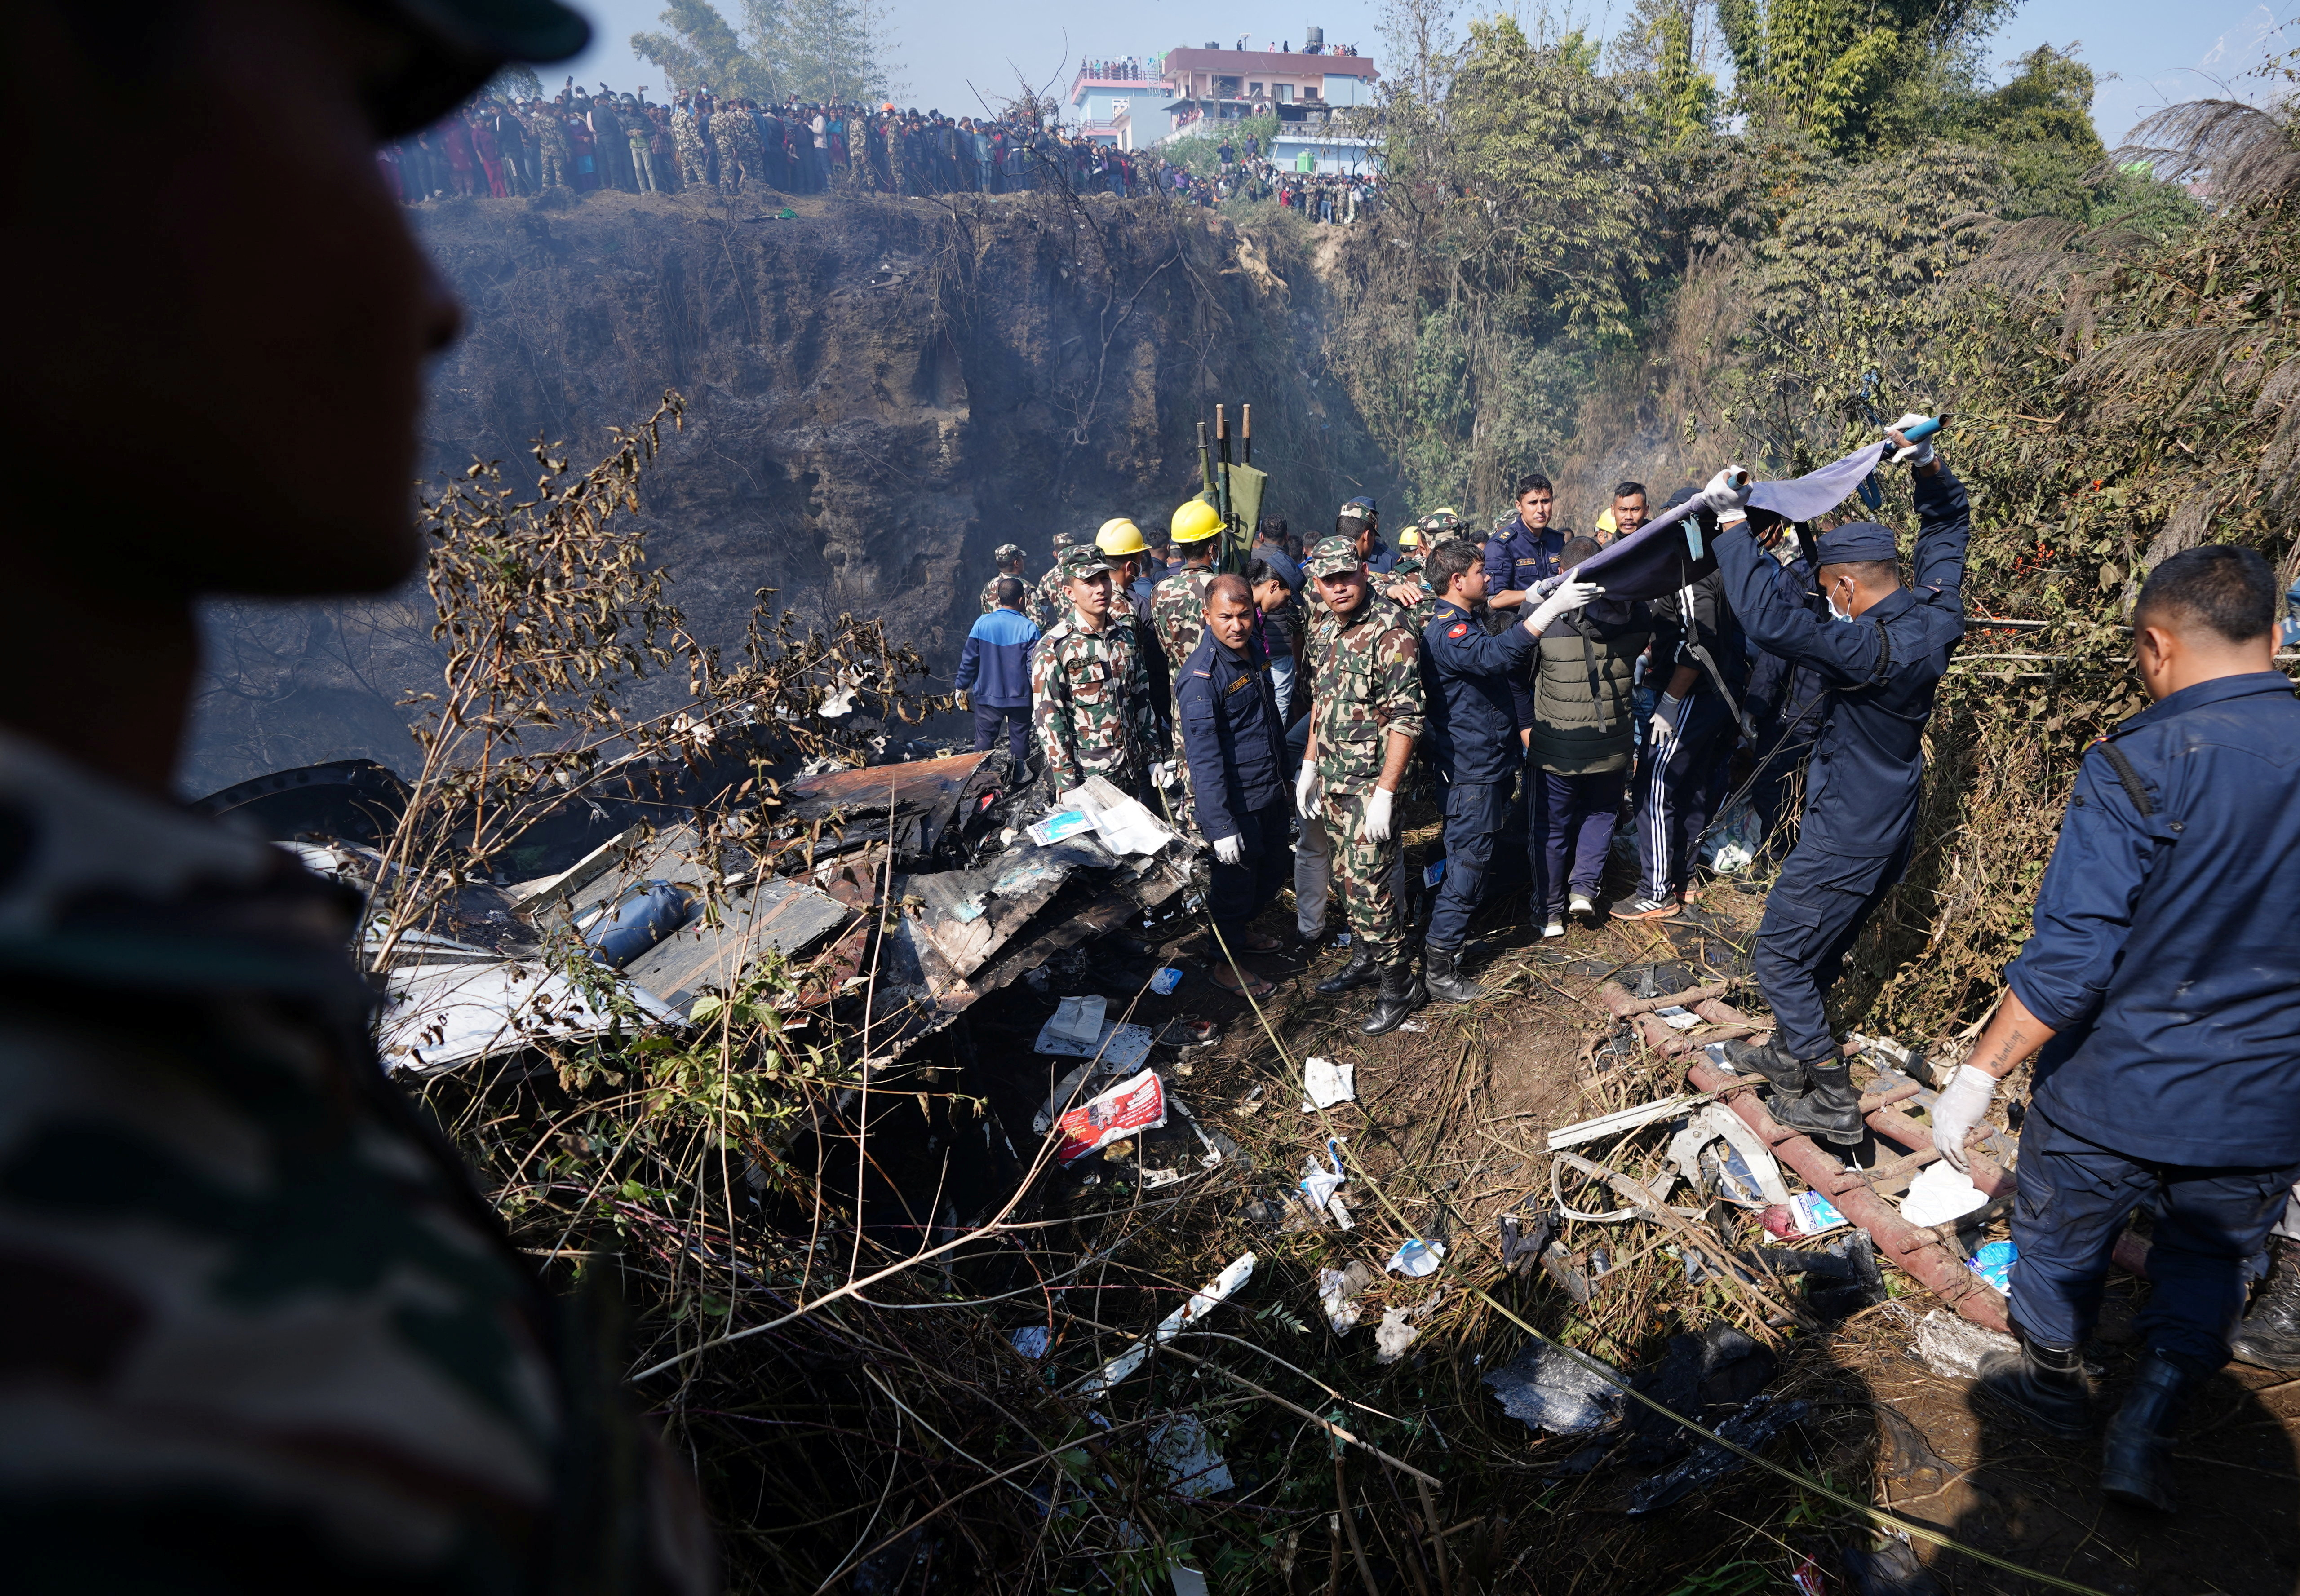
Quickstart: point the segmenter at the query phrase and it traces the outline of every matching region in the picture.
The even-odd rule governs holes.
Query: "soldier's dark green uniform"
[[[1026,612],[1046,630],[1051,630],[1055,624],[1069,615],[1071,608],[1067,593],[1063,562],[1064,553],[1077,541],[1070,532],[1057,531],[1053,537],[1054,561],[1026,595]]]
[[[1354,940],[1362,943],[1374,962],[1387,966],[1400,957],[1404,936],[1403,909],[1395,884],[1401,846],[1396,829],[1384,843],[1365,836],[1365,803],[1381,775],[1390,733],[1418,741],[1423,729],[1424,695],[1418,664],[1418,642],[1403,611],[1377,589],[1346,618],[1326,612],[1312,639],[1312,739],[1321,788],[1321,814],[1332,843],[1334,867]],[[1341,561],[1355,569],[1357,556],[1344,539],[1328,538],[1313,550],[1308,575],[1332,574]]]
[[[1113,613],[1096,630],[1071,606],[1065,616],[1039,640],[1032,657],[1033,725],[1045,757],[1049,790],[1058,794],[1081,785],[1088,776],[1101,774],[1130,796],[1142,797],[1156,727],[1132,627]],[[1088,546],[1065,549],[1061,568],[1075,576],[1110,570],[1096,549]]]
[[[985,584],[980,594],[980,612],[987,614],[997,607],[996,590],[999,583],[1011,578],[1024,582],[1023,609],[1043,629],[1052,623],[1049,619],[1037,612],[1036,604],[1038,594],[1032,585],[1017,574],[1007,572],[1006,566],[1025,559],[1025,553],[1019,544],[1001,544],[993,553],[997,570]]]

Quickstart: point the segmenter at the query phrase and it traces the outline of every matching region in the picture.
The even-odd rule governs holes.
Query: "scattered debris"
[[[1184,972],[1178,967],[1163,967],[1154,971],[1150,983],[1151,991],[1161,996],[1170,995],[1176,990],[1183,977]]]
[[[1769,1207],[1762,1213],[1763,1228],[1776,1236],[1811,1236],[1823,1234],[1849,1223],[1841,1211],[1826,1197],[1816,1192],[1807,1192],[1793,1197],[1787,1204]]]
[[[1318,1278],[1320,1303],[1336,1334],[1345,1334],[1360,1321],[1362,1310],[1355,1301],[1375,1279],[1372,1272],[1363,1263],[1353,1260],[1342,1269],[1321,1268]]]
[[[1696,1490],[1745,1466],[1743,1458],[1704,1439],[1684,1461],[1633,1486],[1625,1513],[1629,1517],[1646,1517],[1672,1506]],[[1721,1437],[1753,1452],[1759,1451],[1778,1434],[1803,1419],[1811,1409],[1803,1400],[1779,1401],[1762,1392],[1714,1429]]]
[[[1008,1339],[1020,1354],[1035,1361],[1045,1358],[1050,1347],[1051,1333],[1046,1326],[1031,1326],[1015,1329]]]
[[[481,949],[460,948],[487,962],[419,963],[388,971],[378,1043],[387,1073],[421,1076],[484,1057],[523,1052],[540,1043],[577,1041],[604,1034],[619,1023],[602,991],[587,991],[564,976],[510,960],[496,960]],[[679,1015],[643,990],[624,985],[624,994],[651,1020],[677,1024]],[[600,987],[617,985],[616,977],[602,970]]]
[[[1080,1383],[1077,1390],[1081,1396],[1091,1397],[1110,1390],[1132,1374],[1145,1361],[1153,1347],[1172,1339],[1183,1327],[1202,1318],[1250,1279],[1257,1257],[1248,1251],[1225,1268],[1220,1275],[1154,1326],[1153,1333]]]
[[[1304,1078],[1306,1099],[1301,1106],[1304,1113],[1330,1108],[1339,1102],[1354,1101],[1354,1065],[1313,1056],[1304,1060]]]
[[[1212,1445],[1202,1420],[1185,1412],[1165,1421],[1149,1432],[1146,1451],[1166,1472],[1171,1491],[1186,1500],[1199,1500],[1234,1488],[1235,1481],[1224,1458]]]
[[[1419,1334],[1419,1330],[1406,1320],[1413,1310],[1408,1308],[1392,1308],[1385,1310],[1382,1321],[1376,1328],[1377,1364],[1387,1365],[1397,1362]]]
[[[1436,1272],[1446,1255],[1446,1250],[1443,1243],[1415,1237],[1403,1243],[1385,1266],[1386,1271],[1413,1278],[1425,1277]]]
[[[2017,1351],[2018,1344],[2012,1336],[1987,1329],[1958,1316],[1937,1309],[1929,1311],[1920,1324],[1912,1351],[1935,1375],[1945,1378],[1970,1380],[1977,1375],[1980,1359],[1993,1351]]]
[[[1730,1110],[1714,1101],[1704,1104],[1669,1143],[1665,1158],[1671,1168],[1703,1195],[1715,1195],[1740,1207],[1762,1209],[1771,1205],[1787,1206],[1792,1200],[1778,1164],[1760,1136]]]
[[[1312,1213],[1329,1216],[1340,1229],[1353,1229],[1353,1221],[1338,1193],[1347,1178],[1338,1156],[1338,1138],[1329,1138],[1326,1144],[1330,1168],[1321,1168],[1314,1154],[1305,1160],[1299,1187],[1304,1200]]]
[[[1045,1023],[1034,1045],[1038,1052],[1091,1057],[1103,1036],[1108,1000],[1101,995],[1065,996],[1059,1001],[1055,1014]]]
[[[1588,1143],[1613,1137],[1671,1118],[1693,1105],[1710,1101],[1710,1093],[1678,1095],[1608,1114],[1548,1132],[1546,1144],[1552,1152]]]
[[[1987,1206],[1991,1198],[1975,1186],[1969,1176],[1944,1160],[1929,1165],[1918,1174],[1901,1201],[1901,1217],[1916,1226],[1934,1226],[1946,1223]]]
[[[1989,1242],[1978,1249],[1968,1263],[1971,1271],[2000,1293],[2009,1293],[2009,1276],[2018,1259],[2017,1246],[2011,1241]]]
[[[1055,1124],[1058,1138],[1055,1156],[1059,1164],[1068,1166],[1137,1132],[1162,1127],[1166,1121],[1166,1100],[1162,1082],[1154,1070],[1145,1070],[1062,1115]]]
[[[1613,1384],[1593,1371],[1572,1354],[1546,1340],[1536,1339],[1511,1362],[1486,1374],[1483,1380],[1508,1415],[1533,1427],[1559,1434],[1589,1434],[1607,1426],[1618,1417],[1628,1398]]]

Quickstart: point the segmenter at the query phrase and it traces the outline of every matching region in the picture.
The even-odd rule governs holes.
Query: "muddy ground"
[[[1213,1020],[1221,1040],[1171,1056],[1173,1087],[1238,1151],[1194,1203],[1138,1189],[1179,1292],[1249,1247],[1263,1260],[1221,1327],[1304,1377],[1293,1389],[1443,1481],[1448,1543],[1465,1586],[1503,1591],[1709,1593],[1779,1590],[1808,1557],[1830,1591],[1860,1591],[1841,1551],[1874,1543],[1852,1516],[1795,1485],[1745,1467],[1662,1514],[1625,1517],[1629,1493],[1677,1437],[1593,1458],[1585,1439],[1544,1437],[1502,1413],[1479,1380],[1527,1339],[1472,1294],[1479,1286],[1549,1334],[1630,1371],[1652,1367],[1673,1334],[1697,1333],[1721,1317],[1770,1333],[1716,1282],[1692,1287],[1675,1237],[1643,1222],[1569,1225],[1563,1239],[1583,1266],[1601,1249],[1612,1267],[1580,1309],[1545,1276],[1505,1276],[1497,1243],[1500,1215],[1550,1191],[1546,1130],[1684,1087],[1681,1079],[1633,1042],[1605,1047],[1613,1028],[1595,993],[1610,977],[1656,991],[1741,975],[1762,894],[1728,882],[1677,922],[1581,925],[1546,943],[1525,925],[1522,893],[1491,910],[1464,962],[1493,995],[1473,1005],[1431,1004],[1402,1031],[1367,1039],[1356,1028],[1372,994],[1321,997],[1312,987],[1345,959],[1337,903],[1323,943],[1250,960],[1278,985],[1262,1016],[1207,980],[1202,931],[1186,920],[1152,932],[1138,957],[1105,948],[1036,991],[1018,986],[972,1016],[973,1043],[987,1057],[1021,1058],[1060,992],[1099,989],[1143,1024]],[[1986,1553],[2101,1592],[2287,1592],[2300,1588],[2298,1382],[2238,1366],[2216,1378],[2190,1410],[2178,1449],[2182,1512],[2170,1520],[2104,1506],[2096,1492],[2096,1449],[2033,1437],[1917,1359],[1911,1344],[1934,1300],[1887,1265],[1890,1300],[1822,1329],[1776,1326],[1777,1399],[1806,1401],[1808,1416],[1768,1447],[1770,1459]],[[1221,1431],[1240,1478],[1236,1510],[1268,1554],[1234,1589],[1356,1590],[1364,1580],[1333,1510],[1338,1496],[1358,1501],[1374,1584],[1410,1591],[1430,1580],[1408,1545],[1420,1517],[1395,1479],[1354,1453],[1321,1502],[1302,1466],[1325,1451],[1316,1430],[1291,1422]],[[1321,1132],[1278,1064],[1279,1049],[1354,1063],[1358,1097],[1325,1120],[1353,1152],[1352,1232],[1279,1213]],[[1314,1278],[1353,1259],[1377,1272],[1358,1327],[1338,1337],[1322,1320]],[[2130,1375],[2132,1312],[2147,1286],[2119,1276],[2097,1351],[2111,1404]],[[1944,1589],[1963,1593],[2054,1588],[1920,1542],[1913,1550]],[[1171,1305],[1114,1289],[1091,1309],[1055,1313],[1056,1342],[1142,1324]],[[1442,1271],[1425,1282],[1378,1272],[1408,1232],[1398,1218],[1450,1249]],[[1371,1328],[1389,1308],[1413,1308],[1421,1339],[1392,1367],[1374,1361]],[[1627,1172],[1657,1171],[1662,1130],[1580,1150]],[[1105,1201],[1140,1175],[1121,1158],[1071,1199]],[[1720,1208],[1729,1243],[1766,1242],[1751,1216]],[[1142,1400],[1185,1400],[1207,1390],[1178,1370]],[[1148,970],[1170,963],[1187,973],[1171,998],[1145,989]],[[1257,927],[1284,935],[1294,914],[1288,894]],[[1437,838],[1427,826],[1407,838],[1415,870]],[[1760,1007],[1748,986],[1730,1001]]]

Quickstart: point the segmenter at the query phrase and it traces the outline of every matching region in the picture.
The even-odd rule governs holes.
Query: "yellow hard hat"
[[[1611,534],[1619,528],[1612,510],[1608,508],[1599,515],[1596,523],[1597,530]]]
[[[1145,552],[1147,546],[1138,527],[1130,520],[1121,517],[1106,520],[1100,528],[1096,538],[1096,546],[1104,556],[1122,556]]]
[[[1409,526],[1396,535],[1397,546],[1402,549],[1420,547],[1422,542],[1422,534],[1417,527]]]
[[[1218,511],[1202,499],[1194,499],[1178,507],[1170,522],[1171,536],[1175,543],[1196,543],[1220,536],[1223,523]]]

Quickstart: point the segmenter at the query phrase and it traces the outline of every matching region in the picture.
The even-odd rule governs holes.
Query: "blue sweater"
[[[966,641],[954,684],[960,692],[971,692],[979,702],[999,708],[1028,706],[1031,701],[1031,653],[1042,633],[1037,624],[1016,611],[999,608],[982,614],[975,622]]]

